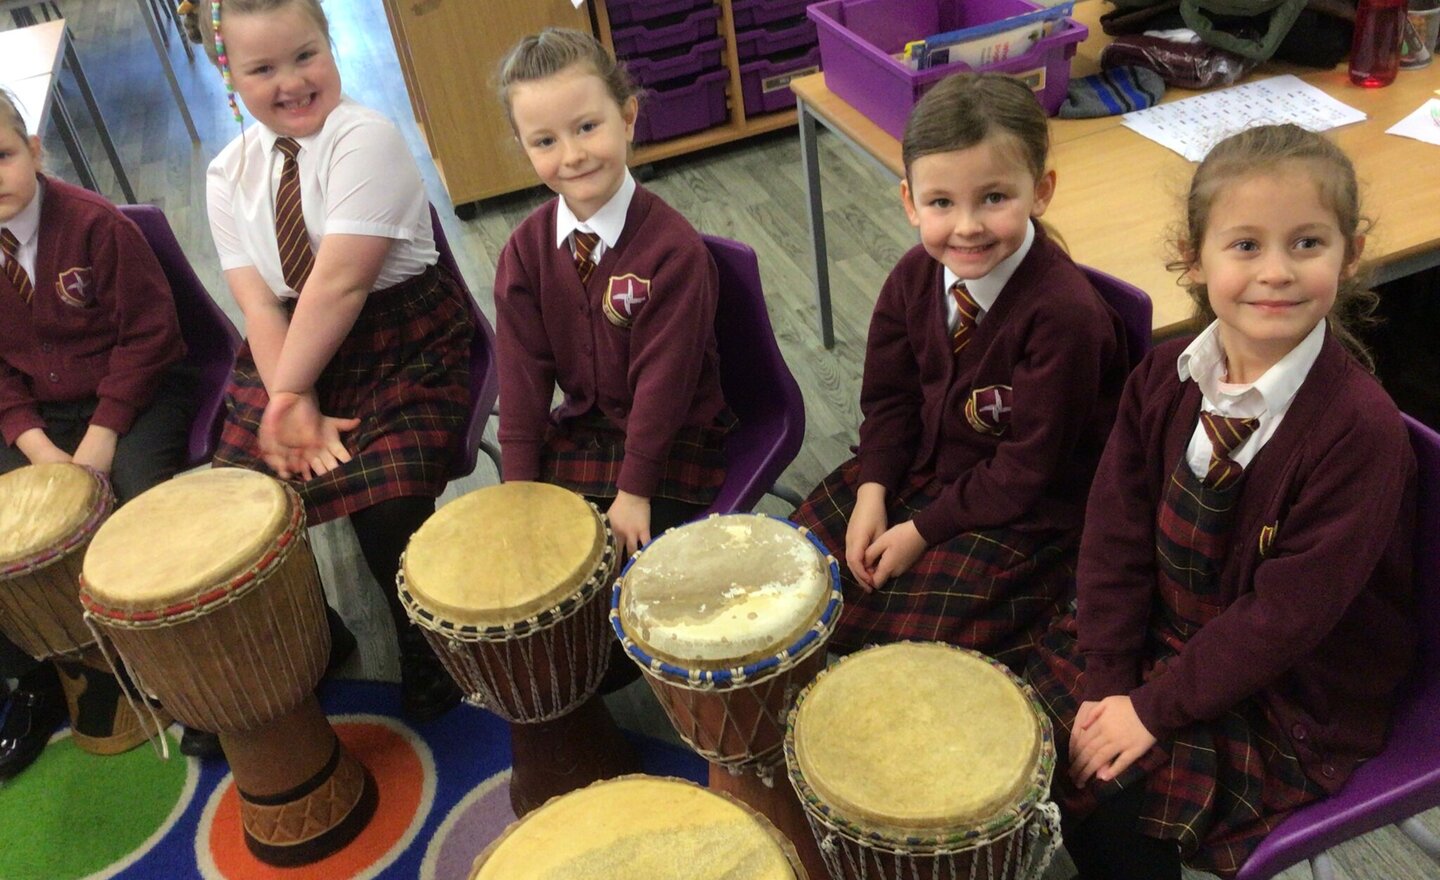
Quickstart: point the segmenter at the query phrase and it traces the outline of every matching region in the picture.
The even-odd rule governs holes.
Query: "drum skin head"
[[[620,618],[627,635],[649,654],[683,667],[709,669],[734,667],[772,656],[795,641],[819,619],[831,595],[829,559],[796,527],[765,515],[737,514],[711,517],[670,530],[642,551],[630,565],[621,582]]]
[[[551,800],[512,827],[478,860],[471,880],[631,880],[684,877],[688,880],[793,880],[796,876],[769,823],[739,804],[689,782],[678,779],[633,776],[600,782]]]
[[[258,562],[282,534],[291,516],[291,495],[282,483],[264,474],[240,468],[216,468],[180,476],[149,489],[116,511],[99,529],[86,554],[82,571],[84,590],[102,605],[126,611],[159,610],[226,583]]]
[[[817,679],[801,702],[794,721],[795,756],[805,781],[833,811],[861,826],[873,827],[889,836],[958,830],[977,825],[1020,800],[1031,782],[1041,751],[1040,727],[1028,697],[1006,673],[975,653],[940,644],[911,642],[872,648],[850,656]]]
[[[81,466],[66,463],[25,466],[0,476],[0,568],[68,542],[93,514],[96,506],[103,503],[104,485],[99,477]]]
[[[502,626],[524,620],[559,604],[596,574],[608,543],[608,534],[598,514],[582,497],[562,487],[536,482],[510,482],[473,491],[439,508],[410,539],[403,561],[405,587],[415,603],[437,617],[457,625]]]

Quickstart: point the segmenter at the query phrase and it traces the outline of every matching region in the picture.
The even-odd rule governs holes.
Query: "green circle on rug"
[[[191,761],[180,755],[174,737],[168,734],[171,758],[163,761],[148,742],[119,756],[101,757],[81,751],[68,735],[52,741],[32,766],[0,788],[0,863],[0,880],[72,880],[92,874],[132,855],[176,815],[176,805],[186,790]]]

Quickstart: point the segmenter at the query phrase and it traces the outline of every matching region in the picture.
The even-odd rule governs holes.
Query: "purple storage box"
[[[646,21],[692,10],[702,6],[714,6],[714,0],[606,0],[606,10],[612,27],[628,24],[634,22]]]
[[[792,19],[770,24],[764,27],[736,33],[737,56],[742,63],[794,49],[810,47],[817,44],[817,31],[815,23],[803,15]]]
[[[732,0],[732,13],[736,30],[763,25],[804,14],[808,5],[815,0]]]
[[[1041,6],[1024,0],[824,0],[809,7],[808,15],[817,23],[822,62],[827,87],[897,139],[902,138],[909,112],[925,91],[946,76],[972,69],[962,61],[924,70],[912,70],[897,57],[909,41],[1033,11]],[[1009,73],[1029,81],[1045,111],[1053,115],[1065,100],[1070,76],[1070,59],[1089,30],[1072,18],[1066,19],[1027,53],[979,68],[986,72]]]
[[[721,11],[718,6],[707,5],[679,18],[674,22],[651,22],[612,31],[612,41],[616,55],[623,58],[695,43],[713,37],[717,34]]]
[[[650,86],[684,77],[691,77],[700,72],[717,68],[721,63],[725,42],[724,38],[715,38],[695,45],[688,52],[680,51],[663,58],[630,58],[625,61],[626,68],[636,83],[643,86]]]
[[[789,87],[789,82],[794,78],[816,72],[819,68],[821,50],[816,46],[807,51],[789,53],[780,57],[760,60],[740,66],[744,106],[747,115],[756,115],[794,107],[796,102],[795,94]]]
[[[653,89],[647,89],[642,97],[634,138],[636,144],[668,139],[708,128],[728,121],[729,117],[726,96],[730,75],[729,70],[723,68],[702,74],[688,82],[682,80],[672,88],[662,84]]]

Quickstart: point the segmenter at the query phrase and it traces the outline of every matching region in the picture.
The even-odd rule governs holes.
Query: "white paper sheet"
[[[1440,123],[1437,123],[1435,114],[1440,113],[1440,99],[1432,98],[1418,109],[1388,129],[1387,133],[1411,138],[1440,146]]]
[[[1200,161],[1216,142],[1243,129],[1259,124],[1294,123],[1313,131],[1321,131],[1365,120],[1366,114],[1339,101],[1292,75],[1285,75],[1219,90],[1125,114],[1123,125],[1193,161]]]

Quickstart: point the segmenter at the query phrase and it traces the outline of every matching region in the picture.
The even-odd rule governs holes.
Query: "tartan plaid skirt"
[[[830,474],[792,514],[790,519],[812,531],[839,561],[845,598],[842,615],[827,647],[844,654],[872,644],[909,640],[940,641],[980,651],[1020,671],[1038,639],[1072,593],[1079,532],[1035,534],[1009,529],[968,532],[927,549],[912,568],[872,593],[863,592],[844,562],[846,530],[858,495],[859,461],[852,458]],[[888,503],[889,525],[907,521],[935,499],[944,487],[937,480],[915,481]]]
[[[370,295],[352,329],[315,384],[323,414],[361,419],[359,427],[341,437],[353,459],[332,472],[307,480],[290,482],[304,500],[309,525],[328,521],[394,498],[410,496],[437,497],[447,484],[449,468],[469,416],[469,349],[473,330],[462,285],[448,272],[433,266],[416,277]],[[241,348],[226,396],[227,414],[214,464],[248,468],[274,474],[259,456],[257,433],[268,398],[247,342]]]
[[[566,421],[551,431],[542,449],[541,480],[568,488],[577,493],[591,498],[613,498],[617,492],[617,485],[624,457],[625,434],[600,412],[594,410]],[[736,420],[727,408],[712,427],[683,427],[675,439],[654,496],[706,507],[714,500],[725,478],[724,438]]]

